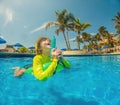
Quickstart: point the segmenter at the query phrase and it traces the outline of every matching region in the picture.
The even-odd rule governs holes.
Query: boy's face
[[[50,40],[43,40],[41,43],[41,47],[44,48],[50,48]]]
[[[43,53],[47,55],[50,55],[50,40],[43,40],[41,43],[42,54]]]

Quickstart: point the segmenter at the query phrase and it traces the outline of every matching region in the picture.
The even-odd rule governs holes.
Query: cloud
[[[35,29],[30,32],[31,34],[41,30],[44,29],[48,28],[49,27],[55,26],[59,24],[60,23],[54,21],[52,22],[47,22],[45,23],[41,26]]]
[[[13,21],[13,11],[7,8],[5,12],[5,19],[6,17],[4,25],[5,26],[9,23]]]
[[[0,17],[3,18],[4,23],[2,24],[5,26],[9,23],[13,21],[14,14],[13,16],[14,10],[13,12],[12,8],[9,7],[6,3],[2,2],[1,4],[0,2]]]
[[[43,29],[45,29],[46,25],[48,22],[45,23],[41,26],[35,29],[30,32],[32,34]]]
[[[76,39],[76,37],[73,38],[69,40],[72,41],[74,42]]]
[[[25,29],[28,27],[25,25],[22,27]]]
[[[3,14],[4,10],[5,9],[3,5],[0,5],[0,15]]]
[[[89,33],[92,35],[96,35],[96,33]]]
[[[2,37],[0,33],[0,38],[4,38],[3,35]]]

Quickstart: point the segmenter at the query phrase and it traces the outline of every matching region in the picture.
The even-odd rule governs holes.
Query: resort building
[[[0,49],[0,52],[12,52],[10,53],[15,52],[15,48],[11,45],[6,45],[6,46],[4,49]]]

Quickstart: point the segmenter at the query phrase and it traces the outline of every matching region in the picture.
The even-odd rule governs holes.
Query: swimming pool
[[[33,76],[28,74],[24,74],[22,77],[18,78],[13,77],[13,70],[10,70],[11,67],[16,66],[21,66],[21,67],[32,62],[32,58],[0,58],[0,105],[120,105],[120,56],[118,55],[112,56],[90,56],[70,57],[66,57],[71,63],[72,64],[72,68],[70,69],[66,69],[60,72],[61,73],[56,73],[54,76],[43,82],[43,81],[36,80]]]

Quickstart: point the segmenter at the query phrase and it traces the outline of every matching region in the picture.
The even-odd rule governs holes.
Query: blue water
[[[59,73],[57,73],[46,81],[40,81],[34,78],[32,75],[26,74],[19,78],[15,78],[13,75],[14,70],[10,70],[11,67],[16,66],[21,66],[21,67],[32,62],[32,58],[0,58],[0,105],[120,105],[120,58],[119,54],[114,56],[95,56],[73,57],[69,57],[65,59],[67,59],[71,62],[72,68],[70,69],[66,69]]]

